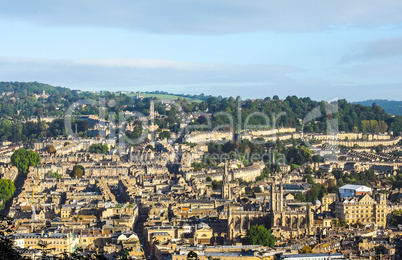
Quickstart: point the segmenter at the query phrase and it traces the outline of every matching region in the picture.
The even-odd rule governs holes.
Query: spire
[[[224,174],[222,180],[223,184],[229,183],[228,177],[228,173],[227,162],[225,159],[224,166]]]

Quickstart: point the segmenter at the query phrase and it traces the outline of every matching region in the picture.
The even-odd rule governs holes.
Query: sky
[[[320,100],[328,100],[336,97],[354,101],[370,99],[402,100],[402,0],[326,0],[248,0],[114,0],[71,0],[67,1],[29,0],[14,1],[0,0],[0,81],[36,81],[80,90],[139,91],[150,91],[157,90],[175,93],[220,95],[247,98],[259,98],[277,95],[281,98],[292,95]]]

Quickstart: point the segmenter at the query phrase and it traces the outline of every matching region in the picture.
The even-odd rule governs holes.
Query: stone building
[[[376,194],[374,197],[369,194],[363,194],[361,195],[356,195],[352,197],[345,197],[341,199],[335,203],[335,215],[338,219],[342,220],[346,220],[347,224],[353,224],[360,223],[364,225],[369,225],[374,224],[378,227],[386,228],[386,219],[387,213],[386,194]]]
[[[244,237],[249,229],[254,225],[266,225],[269,218],[269,214],[266,209],[249,211],[241,209],[236,209],[232,210],[232,207],[229,206],[228,213],[228,239],[231,241],[235,241],[240,238]]]
[[[280,227],[285,226],[291,228],[293,233],[297,236],[304,236],[309,234],[313,231],[314,225],[314,215],[312,211],[309,203],[288,203],[287,202],[285,206],[284,199],[283,187],[282,183],[279,184],[279,188],[278,190],[274,182],[271,186],[271,200],[270,204],[271,218],[271,227]]]

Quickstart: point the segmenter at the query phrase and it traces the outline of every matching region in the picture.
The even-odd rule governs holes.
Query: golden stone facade
[[[271,209],[271,227],[276,228],[285,226],[291,229],[295,236],[303,236],[311,234],[313,230],[314,224],[314,215],[310,207],[310,203],[287,203],[286,206],[284,202],[283,191],[283,186],[281,182],[279,185],[279,190],[274,182],[271,186],[271,201],[270,205]]]
[[[387,208],[386,199],[386,194],[376,194],[374,197],[368,194],[363,195],[343,198],[339,201],[336,202],[336,209],[335,213],[337,218],[341,220],[346,220],[348,225],[353,224],[360,223],[364,225],[369,225],[374,224],[385,229],[386,225]]]

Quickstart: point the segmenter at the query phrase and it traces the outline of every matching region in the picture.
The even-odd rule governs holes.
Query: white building
[[[339,190],[340,198],[347,197],[352,197],[355,195],[360,195],[365,194],[367,193],[371,195],[372,193],[372,189],[366,186],[362,185],[356,185],[348,184],[339,188]]]

